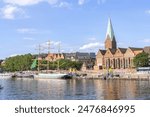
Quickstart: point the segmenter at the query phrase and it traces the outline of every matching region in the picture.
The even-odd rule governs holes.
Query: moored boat
[[[60,73],[40,73],[36,75],[34,75],[34,78],[47,79],[60,79],[60,78],[64,79],[68,79],[72,78],[72,76],[68,74]]]
[[[2,79],[8,78],[12,78],[13,74],[9,73],[0,73],[0,78],[4,78]]]
[[[39,54],[37,58],[35,59],[34,60],[31,66],[31,69],[36,69],[37,67],[38,73],[39,74],[35,74],[34,77],[34,78],[41,79],[61,79],[59,78],[67,79],[72,78],[72,75],[65,73],[61,73],[57,72],[55,73],[56,72],[50,73],[41,73],[40,70],[40,65],[42,65],[41,58],[40,60],[40,55],[41,51],[40,53],[41,47],[41,45],[39,45],[38,51],[39,49]],[[54,61],[50,59],[51,58],[53,58],[53,55],[52,57],[48,58],[47,61],[47,65],[43,65],[43,66],[47,66],[47,71],[51,70],[49,68],[50,66],[49,65],[50,61],[53,61],[54,63]],[[59,68],[60,66],[59,61],[61,58],[61,56],[58,60],[57,58],[57,68],[58,72],[60,70]],[[51,45],[50,41],[47,42],[48,46],[48,55],[50,55],[50,43]],[[60,55],[60,44],[59,46],[58,55]]]
[[[33,78],[33,74],[31,73],[25,73],[21,72],[19,73],[15,73],[13,76],[13,78]]]

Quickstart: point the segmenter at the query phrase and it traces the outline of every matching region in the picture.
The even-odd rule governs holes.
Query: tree
[[[11,72],[15,71],[19,71],[30,70],[30,69],[32,62],[32,55],[31,54],[28,54],[24,55],[18,55],[14,57],[10,57],[5,60],[4,70],[7,71],[11,71]]]
[[[134,66],[137,67],[145,67],[149,66],[149,54],[144,52],[141,53],[135,56],[137,57],[134,57],[133,62],[134,62]]]
[[[59,66],[60,64],[59,68],[65,70],[70,70],[68,69],[73,68],[77,70],[80,70],[82,66],[82,62],[74,61],[67,60],[63,59],[59,60],[55,62],[57,63],[59,61]]]

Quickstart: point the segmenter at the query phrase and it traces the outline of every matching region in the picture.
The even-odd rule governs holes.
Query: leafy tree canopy
[[[24,55],[18,55],[14,57],[10,57],[5,60],[4,69],[6,71],[11,71],[11,72],[15,71],[19,71],[30,70],[30,67],[32,63],[32,55],[31,54],[28,54]]]
[[[144,52],[141,53],[137,55],[136,54],[136,58],[135,56],[133,60],[135,67],[145,67],[149,66],[149,54]]]

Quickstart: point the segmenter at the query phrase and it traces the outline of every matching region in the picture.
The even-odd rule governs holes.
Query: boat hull
[[[12,78],[12,74],[7,74],[3,73],[5,74],[0,74],[0,78],[5,79],[6,79],[9,78],[7,79]]]
[[[65,78],[63,79],[68,78],[66,79],[70,78],[72,77],[70,77],[66,74],[48,74],[44,73],[46,74],[42,73],[37,74],[39,75],[34,75],[34,78],[43,79],[56,79]]]

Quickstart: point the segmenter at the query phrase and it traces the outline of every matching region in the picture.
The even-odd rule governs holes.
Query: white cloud
[[[98,5],[103,4],[107,1],[105,0],[97,0],[97,4],[100,4]]]
[[[94,37],[92,37],[87,40],[91,41],[95,41],[98,40]]]
[[[57,46],[62,43],[59,41],[49,41],[45,43],[47,44],[45,45],[47,45],[49,44],[53,46]]]
[[[56,49],[56,52],[59,48],[57,47],[62,43],[59,41],[47,41],[47,42],[40,44],[41,48],[43,51],[48,49],[50,46],[50,49]]]
[[[97,42],[93,43],[86,44],[79,48],[81,50],[89,49],[93,49],[99,47],[103,47],[104,45],[104,44]]]
[[[4,4],[5,2],[5,7],[1,9],[0,8],[0,13],[1,17],[5,18],[6,19],[14,19],[19,16],[21,18],[27,18],[30,16],[26,16],[25,11],[23,9],[24,7],[22,6],[29,6],[38,4],[44,2],[49,4],[53,6],[65,7],[69,7],[69,3],[65,2],[61,2],[61,0],[3,0]]]
[[[3,0],[5,3],[10,4],[22,6],[29,5],[31,5],[39,3],[41,0]]]
[[[60,2],[60,3],[56,5],[56,7],[63,8],[71,8],[71,4],[67,2]]]
[[[78,0],[78,4],[81,5],[83,5],[85,2],[85,0]]]
[[[16,30],[18,31],[16,32],[23,33],[28,33],[32,34],[37,33],[37,30],[32,28],[21,28]]]
[[[146,10],[145,13],[150,14],[150,10]]]
[[[25,15],[24,11],[20,8],[16,6],[12,5],[6,5],[6,6],[0,9],[0,14],[2,18],[7,19],[15,19],[16,17],[20,17]]]
[[[146,43],[150,43],[150,39],[144,39],[143,42]]]
[[[41,2],[47,2],[52,5],[57,3],[59,0],[3,0],[5,3],[10,4],[21,6],[27,6],[37,4]]]
[[[57,4],[60,0],[43,0],[41,1],[46,1],[51,5]]]
[[[29,37],[28,37],[24,37],[23,40],[25,40],[32,41],[36,39]]]

